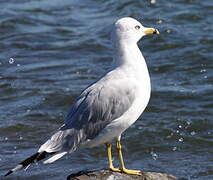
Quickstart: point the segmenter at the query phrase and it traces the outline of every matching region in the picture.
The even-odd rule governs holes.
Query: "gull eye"
[[[134,29],[139,30],[140,28],[140,26],[138,25],[134,27],[136,28]]]

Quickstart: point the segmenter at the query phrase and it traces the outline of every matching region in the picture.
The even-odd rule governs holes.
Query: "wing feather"
[[[135,96],[134,91],[131,86],[129,82],[124,83],[124,79],[123,82],[116,81],[110,82],[105,81],[105,83],[97,83],[93,85],[84,91],[80,96],[76,102],[71,108],[70,112],[67,117],[63,129],[70,129],[83,130],[84,135],[84,139],[92,139],[107,125],[124,114],[130,107],[134,100]],[[123,85],[125,84],[127,85],[124,88]],[[119,84],[122,83],[122,86]]]
[[[89,87],[83,91],[76,101],[71,107],[69,112],[65,120],[65,124],[61,127],[59,131],[54,134],[47,142],[40,147],[39,152],[45,151],[48,152],[71,152],[75,150],[80,144],[87,140],[95,138],[106,126],[124,114],[131,106],[135,98],[134,86],[134,82],[129,82],[129,79],[114,79],[113,81],[106,79],[108,77],[103,78]]]

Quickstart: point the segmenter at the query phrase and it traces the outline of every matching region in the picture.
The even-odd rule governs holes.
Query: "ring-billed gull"
[[[81,146],[90,147],[94,147],[100,144],[106,144],[106,147],[110,170],[123,173],[141,175],[140,171],[136,170],[129,170],[125,168],[120,141],[122,133],[138,119],[146,107],[150,98],[151,87],[150,84],[150,79],[146,63],[137,43],[144,35],[151,34],[159,34],[158,30],[153,28],[146,28],[136,20],[130,17],[126,17],[117,21],[114,25],[112,33],[112,41],[114,52],[113,64],[111,69],[102,77],[83,91],[77,99],[72,105],[63,125],[53,136],[43,144],[35,154],[21,162],[14,168],[4,175],[6,176],[16,171],[27,167],[34,162],[45,159],[44,163],[51,163],[68,153],[72,153]],[[112,161],[111,144],[112,139],[116,139],[116,148],[118,152],[119,168],[114,168]]]

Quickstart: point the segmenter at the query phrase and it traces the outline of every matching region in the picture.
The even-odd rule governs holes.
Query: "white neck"
[[[114,48],[115,50],[114,54],[115,54],[113,61],[113,66],[116,67],[122,67],[126,66],[128,69],[134,71],[139,77],[142,76],[146,76],[146,78],[150,76],[149,75],[146,63],[144,58],[137,44],[135,43],[125,43],[124,42],[120,43],[114,44]]]

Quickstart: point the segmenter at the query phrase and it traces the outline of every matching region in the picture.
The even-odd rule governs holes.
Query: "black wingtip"
[[[13,171],[11,170],[7,172],[4,176],[7,176],[13,173]]]

